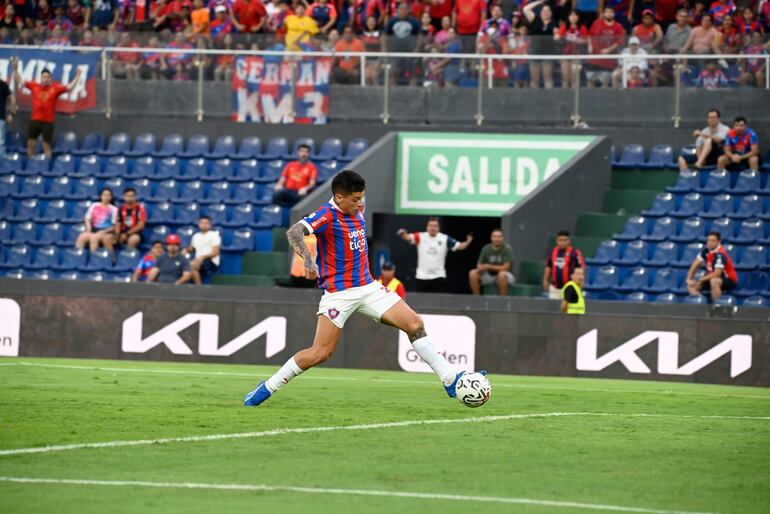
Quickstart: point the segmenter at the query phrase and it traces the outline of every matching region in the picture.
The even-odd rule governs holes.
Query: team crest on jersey
[[[329,318],[332,320],[336,319],[340,313],[337,309],[333,308],[330,308],[328,311]]]

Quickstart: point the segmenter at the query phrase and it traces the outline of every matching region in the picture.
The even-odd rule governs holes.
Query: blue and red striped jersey
[[[317,237],[317,253],[316,262],[318,266],[320,287],[330,293],[367,285],[374,282],[369,266],[365,219],[362,211],[351,217],[341,212],[332,199],[314,212],[300,221],[307,229]]]

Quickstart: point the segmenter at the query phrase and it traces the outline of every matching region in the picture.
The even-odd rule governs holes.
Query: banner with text
[[[538,187],[593,141],[594,136],[572,136],[425,133],[402,132],[398,134],[396,212],[402,214],[499,216]]]
[[[79,53],[44,50],[26,50],[22,51],[6,49],[0,49],[0,79],[5,81],[12,85],[13,69],[11,58],[15,56],[19,59],[18,68],[23,82],[31,81],[40,82],[42,71],[48,69],[52,74],[53,80],[67,86],[75,77],[77,69],[81,69],[81,75],[74,87],[71,91],[59,97],[56,108],[57,112],[70,114],[82,110],[96,107],[96,70],[100,57],[98,52]],[[23,87],[19,96],[19,104],[24,105],[31,105],[31,92]]]
[[[289,60],[248,56],[236,58],[236,68],[232,80],[232,120],[242,122],[287,123],[324,124],[328,122],[329,102],[329,91],[331,59]]]

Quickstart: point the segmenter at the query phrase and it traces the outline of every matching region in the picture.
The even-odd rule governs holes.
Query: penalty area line
[[[0,482],[32,484],[146,488],[266,492],[286,492],[310,494],[353,496],[368,496],[463,502],[477,502],[536,506],[647,514],[716,514],[711,513],[626,506],[606,504],[596,504],[570,501],[546,500],[526,498],[413,492],[339,488],[329,488],[258,484],[227,484],[184,482],[164,482],[117,480],[63,479],[0,476]]]

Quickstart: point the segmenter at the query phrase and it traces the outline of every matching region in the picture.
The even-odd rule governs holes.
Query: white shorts
[[[480,281],[482,286],[484,286],[496,283],[498,274],[496,273],[482,272],[480,275]],[[515,278],[512,272],[505,272],[508,284],[512,286],[515,282]]]
[[[333,293],[325,292],[320,301],[317,314],[326,316],[333,324],[342,329],[346,321],[354,312],[359,312],[378,323],[384,313],[401,300],[400,296],[396,293],[389,290],[377,282],[373,282],[364,286],[356,287]]]
[[[550,300],[562,300],[562,291],[554,286],[553,285],[549,285],[549,289],[548,296]]]

